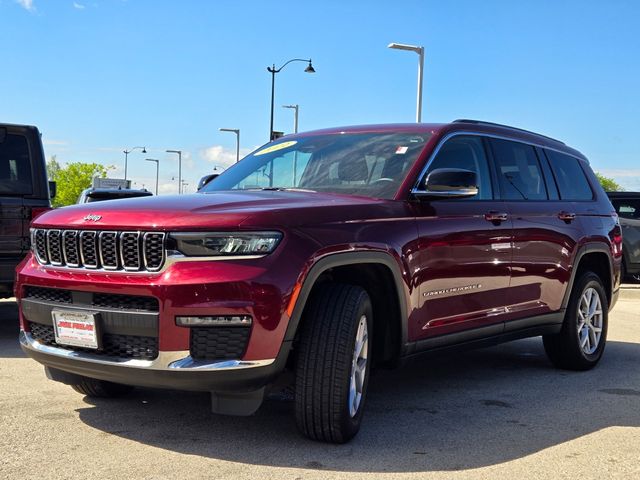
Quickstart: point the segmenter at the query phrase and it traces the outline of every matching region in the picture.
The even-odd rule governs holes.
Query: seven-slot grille
[[[110,231],[42,229],[32,229],[32,246],[37,259],[41,264],[77,268],[135,271],[159,271],[165,263],[165,233],[159,232],[149,232],[127,231],[122,232]]]

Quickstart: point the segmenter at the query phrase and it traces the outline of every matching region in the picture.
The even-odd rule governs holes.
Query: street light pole
[[[137,149],[141,149],[143,153],[147,153],[146,148],[147,147],[143,147],[137,146],[127,150],[126,148],[123,152],[125,155],[125,160],[124,179],[126,183],[127,177],[127,176],[128,154]]]
[[[308,66],[305,68],[304,72],[309,73],[315,73],[315,69],[313,68],[311,59],[299,59],[295,58],[288,61],[278,68],[276,68],[274,63],[271,67],[267,67],[267,70],[272,74],[271,89],[270,119],[270,129],[269,140],[273,141],[274,111],[275,85],[275,74],[280,72],[284,67],[290,63],[295,62],[308,62]]]
[[[178,154],[179,160],[179,166],[178,187],[178,194],[182,194],[182,187],[181,166],[181,159],[182,151],[180,150],[166,150],[167,153],[173,153]]]
[[[146,161],[155,162],[156,164],[156,173],[155,192],[156,197],[158,194],[158,190],[159,170],[159,160],[157,159],[148,158],[144,160]]]
[[[291,105],[283,105],[283,108],[294,109],[294,133],[298,133],[298,119],[299,105],[297,104],[293,104]]]
[[[235,133],[236,135],[236,163],[237,161],[238,163],[240,154],[239,155],[240,143],[240,129],[220,128],[219,127],[219,131],[230,132]]]
[[[389,43],[388,48],[394,49],[412,51],[419,55],[417,90],[416,123],[421,122],[422,102],[423,82],[424,53],[424,46],[418,46],[395,43]]]

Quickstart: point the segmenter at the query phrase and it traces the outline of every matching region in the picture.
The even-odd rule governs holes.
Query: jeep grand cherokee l
[[[65,208],[42,215],[32,224],[33,252],[20,266],[18,277],[22,349],[46,367],[46,375],[92,397],[124,394],[132,385],[211,392],[213,412],[248,415],[258,409],[269,386],[285,369],[295,373],[295,415],[300,432],[314,439],[339,443],[354,437],[361,423],[372,364],[393,364],[428,351],[481,345],[540,335],[549,358],[556,367],[585,371],[595,366],[604,352],[608,315],[619,291],[622,240],[617,215],[582,154],[559,141],[520,129],[464,119],[448,124],[379,125],[330,129],[288,136],[258,149],[195,194],[173,197],[153,197]]]

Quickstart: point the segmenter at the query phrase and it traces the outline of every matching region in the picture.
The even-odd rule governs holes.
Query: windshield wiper
[[[288,187],[261,187],[259,188],[250,188],[246,190],[250,190],[271,191],[286,191],[301,192],[305,192],[316,193],[316,191],[314,190],[300,188]]]

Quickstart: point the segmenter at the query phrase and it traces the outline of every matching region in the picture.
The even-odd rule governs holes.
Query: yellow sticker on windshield
[[[270,146],[263,149],[254,154],[254,156],[256,156],[274,152],[280,150],[290,147],[298,143],[296,142],[298,141],[287,141]]]

